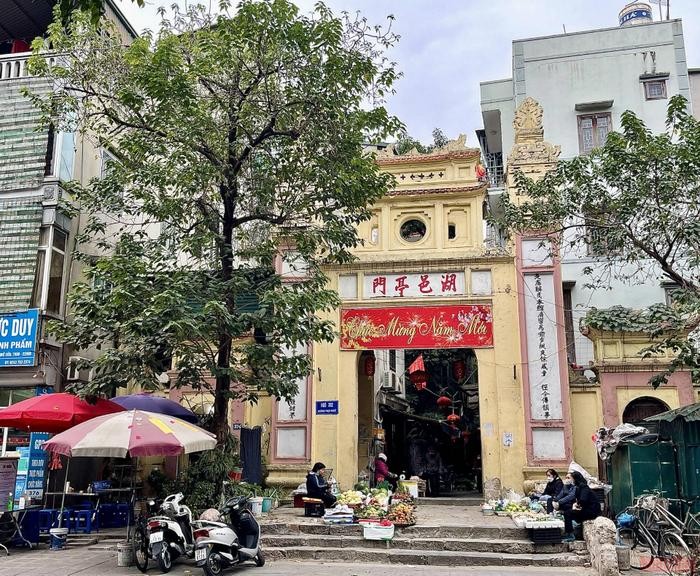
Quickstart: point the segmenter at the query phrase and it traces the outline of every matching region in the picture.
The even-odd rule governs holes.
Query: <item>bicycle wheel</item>
[[[141,572],[145,573],[148,568],[149,557],[148,552],[149,542],[145,527],[140,522],[136,527],[133,536],[132,544],[135,563],[137,567]]]
[[[689,557],[690,553],[687,545],[681,537],[676,532],[664,532],[661,541],[661,547],[660,554],[669,573],[673,573],[683,568],[684,564],[689,563]]]
[[[643,536],[638,536],[636,531],[632,528],[622,528],[618,530],[618,540],[620,544],[630,547],[630,566],[635,569],[643,570],[650,566],[654,560],[654,555]]]

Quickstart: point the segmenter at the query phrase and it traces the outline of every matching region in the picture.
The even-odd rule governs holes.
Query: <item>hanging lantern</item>
[[[441,407],[446,407],[450,406],[452,403],[452,399],[446,396],[440,396],[437,400],[437,405]]]
[[[365,356],[364,367],[364,374],[369,377],[374,376],[376,368],[376,360],[374,354]]]
[[[448,414],[447,419],[448,423],[453,424],[457,424],[460,420],[460,416],[456,414]]]
[[[458,359],[453,362],[452,367],[453,375],[456,381],[461,381],[465,377],[466,371],[466,366],[464,360]]]

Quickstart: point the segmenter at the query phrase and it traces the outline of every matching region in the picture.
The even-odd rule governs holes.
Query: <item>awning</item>
[[[700,403],[694,404],[671,410],[646,418],[645,421],[663,421],[670,422],[678,418],[680,418],[686,421],[700,421]]]

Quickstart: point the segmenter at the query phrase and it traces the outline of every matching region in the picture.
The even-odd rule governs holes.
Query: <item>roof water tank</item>
[[[642,24],[647,24],[653,22],[652,10],[650,4],[643,2],[634,2],[626,5],[619,13],[619,22],[620,26],[628,26]]]

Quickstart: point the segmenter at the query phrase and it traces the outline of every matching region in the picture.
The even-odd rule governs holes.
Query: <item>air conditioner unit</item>
[[[66,380],[69,382],[78,382],[76,381],[88,382],[92,379],[93,373],[92,369],[86,368],[79,368],[79,364],[89,361],[86,358],[77,356],[71,356],[68,361],[67,370],[67,375]]]
[[[403,383],[401,378],[393,371],[389,370],[382,373],[381,384],[381,389],[386,392],[389,392],[397,394],[403,394]]]

